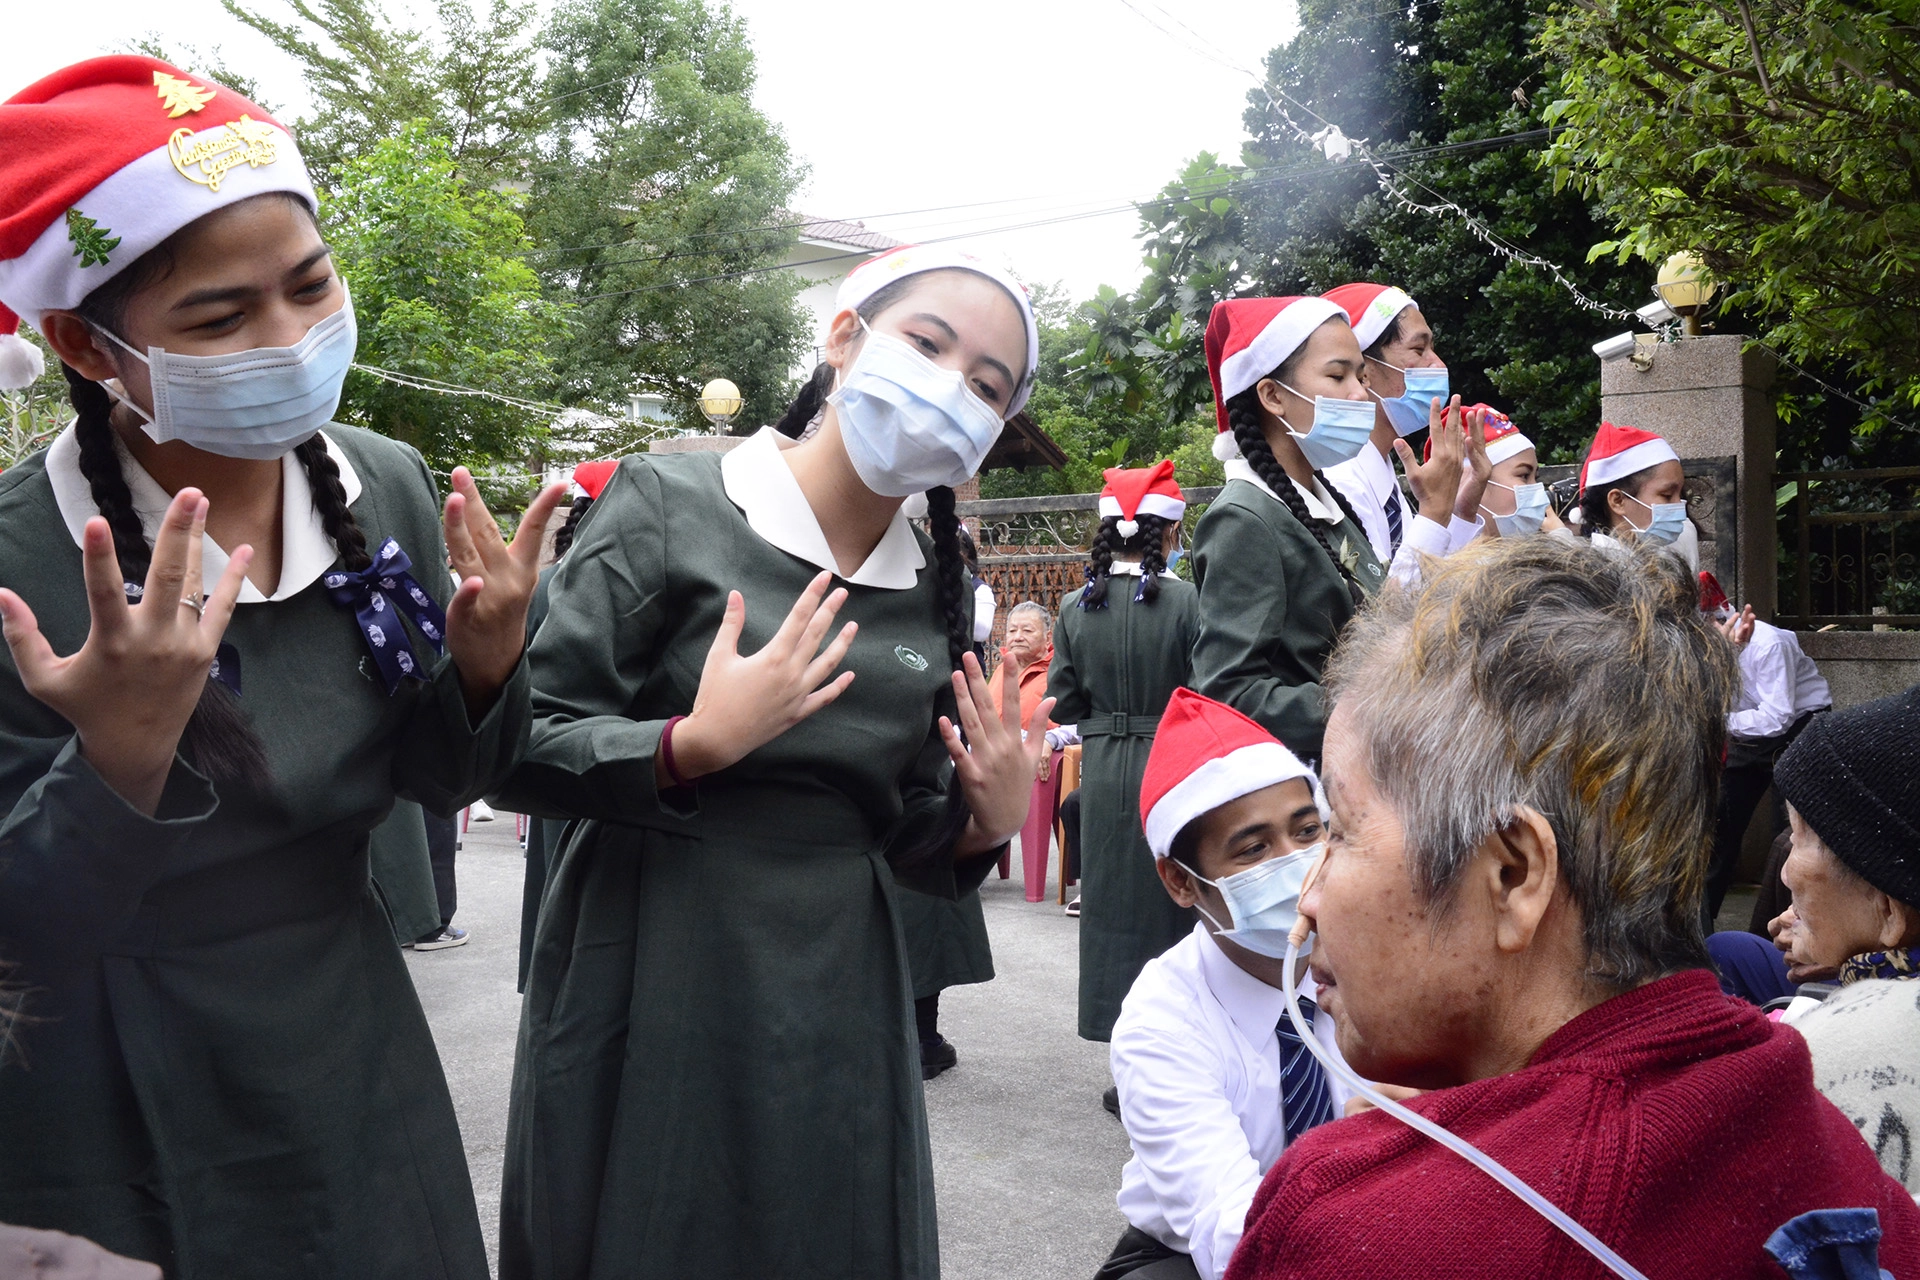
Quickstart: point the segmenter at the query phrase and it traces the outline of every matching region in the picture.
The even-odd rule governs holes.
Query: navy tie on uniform
[[[1403,522],[1397,493],[1388,498],[1383,505],[1388,527],[1390,545],[1389,558],[1396,554],[1403,537]]]
[[[1332,1101],[1323,1069],[1297,1034],[1290,1019],[1283,1015],[1276,1029],[1279,1042],[1282,1110],[1286,1139],[1289,1146],[1308,1130],[1334,1118]],[[1303,996],[1298,1000],[1303,1022],[1311,1029],[1317,1008],[1312,1000]]]

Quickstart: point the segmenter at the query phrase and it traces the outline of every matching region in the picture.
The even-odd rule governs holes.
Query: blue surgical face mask
[[[1444,405],[1450,397],[1450,376],[1446,366],[1399,368],[1370,357],[1377,363],[1402,373],[1405,383],[1404,391],[1400,396],[1388,399],[1368,390],[1380,401],[1397,433],[1404,438],[1429,427],[1431,401],[1437,397]]]
[[[1631,500],[1652,512],[1650,524],[1643,530],[1628,520],[1629,526],[1634,528],[1639,536],[1662,545],[1672,544],[1681,533],[1686,524],[1686,506],[1684,502],[1649,504],[1629,494]]]
[[[1529,535],[1539,531],[1549,505],[1544,485],[1539,483],[1510,486],[1489,480],[1490,485],[1508,490],[1515,496],[1515,511],[1510,515],[1498,515],[1482,505],[1481,510],[1493,518],[1501,536],[1508,537]]]
[[[1293,853],[1272,858],[1215,882],[1187,869],[1192,878],[1216,889],[1225,901],[1233,923],[1232,929],[1224,927],[1202,907],[1196,908],[1215,926],[1217,937],[1228,939],[1252,952],[1277,960],[1285,956],[1291,931],[1298,918],[1298,905],[1306,877],[1325,849],[1324,841]]]
[[[827,400],[836,407],[842,438],[852,465],[863,483],[877,495],[904,498],[938,486],[957,486],[974,475],[1004,426],[1000,413],[969,390],[960,371],[942,368],[902,340],[871,329],[861,320],[867,336],[860,354]]]
[[[1365,400],[1348,400],[1319,395],[1311,399],[1315,409],[1312,424],[1307,433],[1295,432],[1290,424],[1285,424],[1310,466],[1318,471],[1353,459],[1367,443],[1373,427],[1374,415],[1371,403]],[[1310,399],[1286,384],[1280,384],[1302,400]]]

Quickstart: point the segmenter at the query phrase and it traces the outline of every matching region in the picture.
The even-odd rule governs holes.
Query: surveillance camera
[[[1592,351],[1604,363],[1628,357],[1634,352],[1636,335],[1628,331],[1592,345]]]
[[[1664,300],[1658,298],[1637,309],[1636,313],[1641,322],[1654,329],[1679,318]]]

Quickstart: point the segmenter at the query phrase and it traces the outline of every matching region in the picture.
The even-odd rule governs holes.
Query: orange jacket
[[[1044,732],[1053,726],[1049,719],[1036,726],[1031,723],[1037,708],[1046,695],[1048,673],[1053,653],[1051,641],[1043,654],[1020,673],[1019,680],[1020,712],[1022,725],[1030,732]],[[1012,665],[1009,650],[1003,648],[1000,652],[1001,660],[990,682],[990,692],[996,712],[1002,711],[1006,673]]]

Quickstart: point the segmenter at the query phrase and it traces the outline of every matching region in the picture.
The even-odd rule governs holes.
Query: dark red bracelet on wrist
[[[660,751],[666,773],[676,788],[685,788],[693,785],[693,781],[684,777],[677,769],[672,747],[672,734],[676,725],[687,718],[685,715],[676,715],[668,719],[662,733],[660,741]]]

